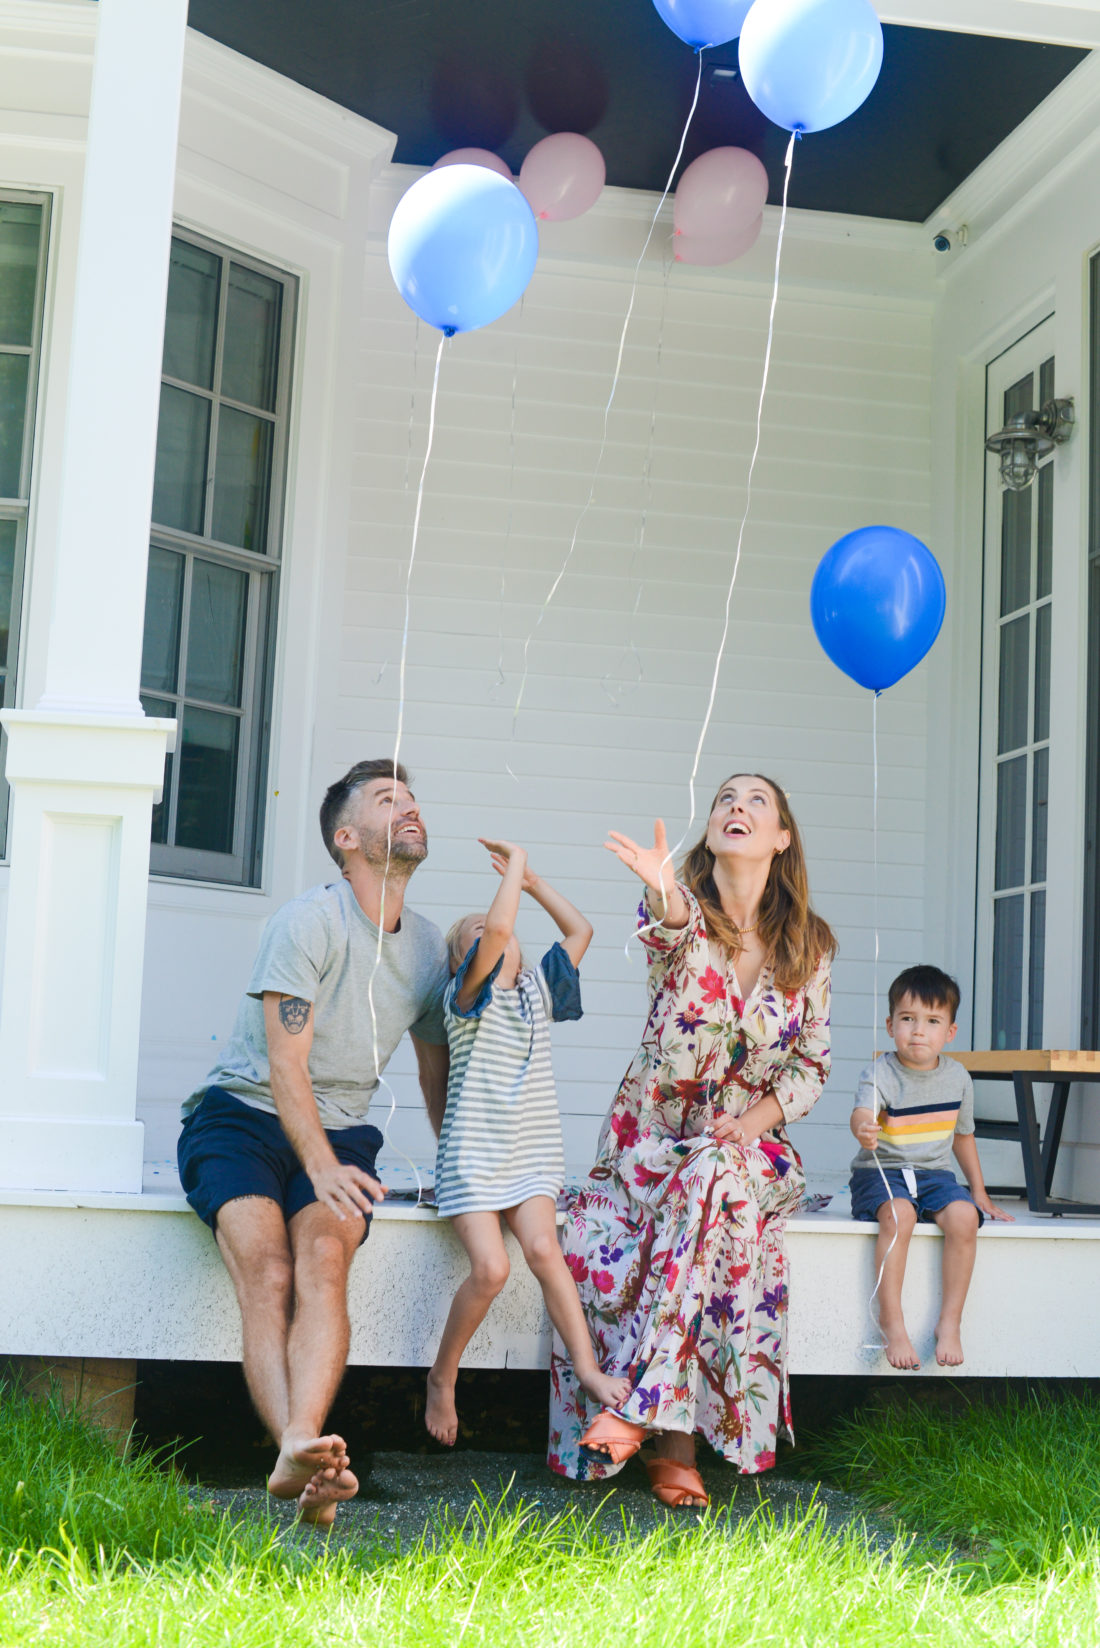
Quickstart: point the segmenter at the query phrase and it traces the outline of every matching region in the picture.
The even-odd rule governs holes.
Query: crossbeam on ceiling
[[[877,8],[882,22],[974,34],[1026,39],[1038,42],[1093,48],[1100,47],[1100,0],[877,0]]]

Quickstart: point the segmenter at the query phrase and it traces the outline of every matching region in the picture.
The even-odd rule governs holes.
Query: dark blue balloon
[[[813,579],[810,602],[813,625],[820,644],[832,661],[858,684],[878,692],[895,684],[925,657],[938,636],[945,614],[946,594],[943,576],[937,561],[925,545],[912,534],[887,526],[870,526],[849,533],[836,542],[821,559]]]
[[[753,0],[653,0],[656,10],[668,27],[687,44],[697,49],[727,43],[738,36]]]

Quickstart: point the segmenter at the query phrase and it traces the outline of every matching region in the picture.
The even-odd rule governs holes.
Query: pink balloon
[[[679,235],[673,241],[676,261],[695,266],[715,266],[732,262],[749,251],[759,238],[763,223],[762,213],[748,227],[710,237]]]
[[[750,225],[763,210],[768,195],[768,175],[757,156],[741,148],[725,146],[704,153],[685,170],[677,186],[674,203],[674,221],[677,235],[715,237]]]
[[[449,152],[435,162],[432,169],[458,164],[481,165],[512,181],[512,174],[508,164],[491,151],[475,147],[468,147]]]
[[[519,176],[519,186],[538,219],[558,221],[575,218],[587,211],[599,197],[606,179],[606,167],[601,151],[589,138],[576,133],[555,133],[537,142],[524,159]]]

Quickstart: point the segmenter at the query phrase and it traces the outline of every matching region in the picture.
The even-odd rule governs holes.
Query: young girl
[[[564,1177],[561,1135],[551,1071],[549,1020],[581,1017],[578,965],[592,937],[591,925],[566,899],[527,868],[527,851],[507,842],[482,840],[502,881],[487,915],[468,915],[453,926],[447,938],[454,975],[444,1001],[451,1060],[447,1103],[436,1161],[436,1197],[440,1214],[449,1217],[470,1258],[470,1273],[455,1295],[427,1386],[426,1426],[438,1441],[453,1446],[458,1432],[455,1389],[460,1357],[510,1272],[499,1218],[502,1212],[543,1292],[549,1315],[572,1361],[577,1380],[594,1403],[617,1408],[630,1394],[630,1380],[606,1376],[599,1371],[574,1281],[563,1259],[556,1232],[556,1199]],[[553,919],[563,935],[536,967],[525,965],[513,930],[521,894],[525,889]]]

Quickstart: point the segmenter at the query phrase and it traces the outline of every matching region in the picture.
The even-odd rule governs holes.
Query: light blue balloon
[[[654,0],[655,9],[666,24],[684,42],[697,49],[726,43],[738,37],[753,0]]]
[[[417,315],[449,336],[488,325],[510,309],[524,293],[535,267],[539,236],[533,211],[513,181],[479,165],[457,164],[426,173],[402,196],[392,217],[388,238],[389,263],[398,291]]]
[[[883,30],[870,0],[755,0],[745,21],[740,37],[739,58],[742,80],[753,102],[772,122],[791,131],[816,132],[843,121],[864,102],[877,81],[883,57]]]

